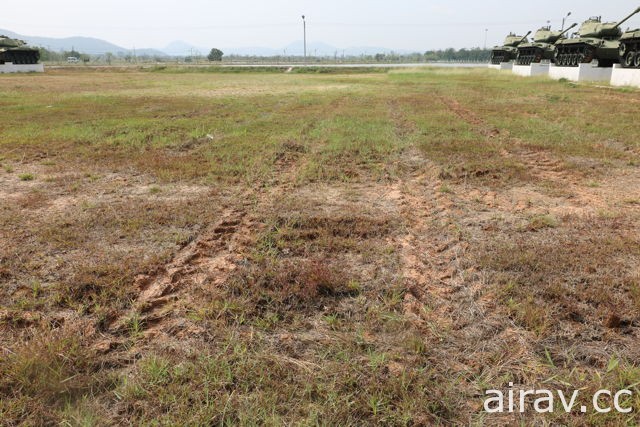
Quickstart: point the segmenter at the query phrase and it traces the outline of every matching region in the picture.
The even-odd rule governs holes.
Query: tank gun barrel
[[[533,31],[529,31],[525,36],[524,35],[520,41],[521,43],[525,41],[527,38],[532,32]]]
[[[560,33],[558,38],[560,38],[570,31],[570,30],[574,28],[579,24],[575,23],[569,27],[565,30]]]
[[[615,27],[613,28],[618,28],[623,24],[630,19],[635,15],[639,13],[640,13],[640,8],[639,6],[636,10],[626,17],[617,23]]]

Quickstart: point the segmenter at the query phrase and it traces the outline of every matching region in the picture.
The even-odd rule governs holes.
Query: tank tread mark
[[[635,39],[633,40],[626,40],[620,44],[619,54],[620,62],[623,68],[635,68],[640,69],[640,39]]]

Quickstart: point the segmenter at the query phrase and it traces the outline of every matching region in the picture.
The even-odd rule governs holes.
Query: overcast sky
[[[579,22],[593,15],[602,15],[605,20],[615,20],[624,16],[640,5],[640,0],[537,0],[533,1],[473,0],[213,0],[9,0],[0,14],[0,27],[25,35],[63,37],[78,35],[101,38],[125,47],[163,47],[176,39],[200,46],[240,47],[259,46],[278,48],[302,38],[301,14],[307,15],[309,41],[325,42],[340,48],[356,46],[374,46],[421,51],[434,48],[483,46],[485,29],[489,29],[487,46],[498,44],[510,30],[520,33],[536,29],[550,19],[554,26],[559,26],[564,15],[571,10],[570,22]],[[640,15],[627,25],[640,28]]]

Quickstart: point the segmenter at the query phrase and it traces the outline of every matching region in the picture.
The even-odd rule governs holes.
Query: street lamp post
[[[565,30],[564,29],[566,19],[570,16],[571,16],[572,13],[571,12],[567,12],[569,13],[563,18],[562,22],[562,26],[561,31]]]
[[[307,52],[306,31],[306,24],[305,15],[302,15],[303,25],[304,49],[304,58],[306,64]]]

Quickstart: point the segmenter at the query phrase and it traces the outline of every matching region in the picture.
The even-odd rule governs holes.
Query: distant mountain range
[[[52,38],[48,37],[22,35],[8,30],[0,29],[0,35],[5,35],[12,38],[16,38],[24,40],[31,45],[43,47],[53,51],[69,51],[73,49],[81,53],[96,55],[101,55],[110,52],[114,54],[128,54],[134,50],[121,47],[107,41],[95,38],[85,37]],[[136,49],[136,53],[140,55],[153,55],[168,56],[163,52],[156,49]]]
[[[21,35],[8,30],[0,29],[0,35],[26,40],[30,45],[43,47],[53,51],[69,51],[73,49],[81,53],[96,55],[101,55],[108,52],[118,55],[132,54],[135,50],[122,47],[101,39],[88,37],[53,38],[49,37]],[[410,51],[389,49],[380,47],[352,47],[344,49],[335,47],[321,42],[309,42],[307,46],[307,55],[312,56],[355,56],[394,52],[402,54],[410,53]],[[162,56],[174,56],[207,55],[211,48],[220,46],[201,47],[193,45],[183,41],[175,41],[160,49],[150,48],[135,48],[136,55]],[[279,49],[263,47],[220,48],[227,55],[256,56],[274,56],[278,55],[293,56],[302,56],[304,52],[303,41],[297,41]]]

